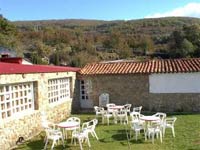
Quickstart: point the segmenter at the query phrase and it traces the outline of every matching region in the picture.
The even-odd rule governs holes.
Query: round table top
[[[144,116],[140,117],[141,120],[148,121],[156,121],[160,120],[160,118],[155,116]]]
[[[121,109],[125,107],[123,106],[118,105],[116,106],[109,107],[109,109]]]
[[[70,128],[79,127],[80,123],[78,122],[70,122],[64,121],[66,122],[62,122],[57,125],[58,127],[63,128]]]

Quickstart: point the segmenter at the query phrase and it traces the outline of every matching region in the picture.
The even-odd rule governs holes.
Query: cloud
[[[168,17],[176,16],[187,17],[195,17],[200,18],[200,3],[190,3],[182,7],[178,8],[175,9],[167,12],[161,13],[157,13],[150,15],[145,16],[144,18],[153,18]]]

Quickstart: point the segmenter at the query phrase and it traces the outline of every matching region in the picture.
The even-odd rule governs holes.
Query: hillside
[[[124,33],[135,34],[142,34],[140,33],[147,34],[169,34],[175,30],[176,29],[180,29],[184,26],[187,25],[196,24],[200,24],[200,19],[196,18],[182,17],[168,17],[164,18],[145,19],[133,20],[126,21],[120,20],[113,21],[93,20],[78,20],[74,19],[64,20],[49,20],[29,21],[20,21],[12,22],[20,29],[37,27],[42,28],[48,27],[61,28],[66,28],[70,29],[81,28],[86,31],[93,31],[102,32],[100,31],[108,32],[113,28],[114,28],[118,29]]]
[[[16,32],[12,34],[13,40],[9,45],[9,41],[1,42],[1,46],[5,46],[16,49],[20,53],[31,59],[35,63],[48,63],[48,59],[52,63],[57,65],[64,64],[62,65],[82,66],[89,62],[95,61],[106,60],[125,59],[157,57],[169,58],[170,57],[199,57],[200,45],[197,43],[200,38],[200,19],[196,18],[176,17],[171,17],[167,18],[145,19],[124,21],[120,20],[111,21],[95,20],[76,20],[72,19],[66,20],[50,20],[28,21],[9,22],[10,24],[15,26]]]

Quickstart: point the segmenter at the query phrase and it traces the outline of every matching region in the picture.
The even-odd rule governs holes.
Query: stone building
[[[123,104],[130,103],[134,106],[143,106],[143,111],[152,111],[175,112],[200,112],[200,58],[195,58],[193,59],[175,59],[138,61],[124,61],[102,62],[89,64],[82,68],[80,72],[80,100],[81,108],[93,108],[94,105],[99,105],[99,97],[101,93],[109,93],[109,102],[119,104]]]
[[[76,73],[80,68],[64,67],[53,66],[37,65],[28,65],[20,64],[21,61],[15,61],[11,63],[0,62],[0,140],[0,149],[3,150],[15,146],[17,141],[19,137],[23,137],[26,140],[31,137],[41,132],[41,112],[46,112],[48,119],[54,122],[58,122],[64,119],[71,114],[71,108],[73,96],[74,96],[76,79]]]

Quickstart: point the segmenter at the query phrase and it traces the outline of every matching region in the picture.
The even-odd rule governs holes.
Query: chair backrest
[[[92,120],[95,125],[99,124],[98,123],[98,120],[96,119],[94,119]]]
[[[120,114],[121,110],[119,109],[115,109],[117,110],[112,110],[112,114],[115,118],[116,117]]]
[[[109,112],[113,112],[113,109],[109,108],[112,107],[117,106],[113,103],[108,103],[110,104],[106,104],[107,110]]]
[[[94,130],[97,124],[98,124],[98,120],[96,119],[94,119],[90,121],[88,125],[88,129],[90,129]]]
[[[89,125],[89,120],[88,122],[84,122],[82,125],[82,131],[87,129],[87,128]]]
[[[165,114],[167,113],[158,112],[152,116],[155,116],[160,118],[161,122],[165,122],[164,121],[167,115]]]
[[[107,108],[117,106],[113,103],[110,103],[106,104],[106,106]]]
[[[97,124],[98,124],[98,120],[97,119],[93,119],[93,120],[86,122],[85,121],[82,125],[82,130],[94,130]]]
[[[129,112],[130,112],[132,104],[125,104],[124,107],[128,113]]]
[[[70,117],[65,121],[70,122],[79,122],[80,124],[80,121],[81,123],[80,118],[76,117]]]
[[[137,112],[141,113],[142,107],[143,106],[138,106],[140,107],[133,107],[133,112]]]
[[[140,113],[138,112],[132,112],[130,113],[131,121],[136,122],[134,121],[139,121],[140,117]]]
[[[104,109],[103,107],[94,106],[94,111],[95,109],[96,114],[103,113]]]
[[[124,108],[118,110],[118,114],[123,115],[127,115],[127,110]]]
[[[174,126],[175,122],[177,119],[177,117],[173,117],[169,118],[166,118],[165,121],[166,124],[170,124],[170,125]]]

